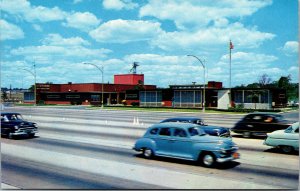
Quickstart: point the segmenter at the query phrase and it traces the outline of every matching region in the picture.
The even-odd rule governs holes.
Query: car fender
[[[214,153],[216,156],[216,152],[217,152],[222,149],[221,148],[216,142],[200,142],[193,145],[193,156],[194,160],[198,160],[198,159],[201,154],[201,153],[206,151]]]
[[[137,140],[134,147],[135,150],[142,150],[144,148],[148,148],[152,149],[152,150],[155,154],[156,148],[156,144],[154,140],[150,138],[141,138]]]

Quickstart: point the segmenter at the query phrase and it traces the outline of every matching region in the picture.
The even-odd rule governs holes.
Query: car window
[[[9,121],[6,115],[2,116],[1,117],[1,122],[8,122]]]
[[[159,134],[159,135],[166,136],[170,136],[171,134],[170,128],[161,128]]]
[[[176,128],[174,132],[174,136],[181,137],[187,137],[187,134],[185,130],[183,129],[178,129]]]
[[[290,126],[283,132],[287,133],[291,133],[293,129],[292,126]]]
[[[157,134],[157,133],[159,129],[158,128],[154,128],[150,130],[150,134],[154,135]]]
[[[201,135],[205,135],[206,134],[203,130],[196,127],[192,127],[188,129],[189,134],[192,136]]]
[[[202,120],[198,120],[197,119],[196,124],[203,125],[203,121]]]
[[[264,122],[269,123],[274,122],[275,121],[273,117],[271,116],[264,116],[263,118]]]

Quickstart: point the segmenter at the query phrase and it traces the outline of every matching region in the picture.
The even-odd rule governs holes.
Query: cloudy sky
[[[186,55],[194,55],[203,60],[207,70],[207,80],[214,81],[222,81],[225,87],[229,87],[229,39],[235,47],[232,51],[232,86],[257,82],[259,77],[264,74],[268,74],[272,80],[278,80],[280,76],[286,76],[291,74],[293,82],[298,82],[298,1],[294,0],[29,0],[1,0],[2,16],[0,20],[1,30],[1,81],[2,87],[27,88],[34,83],[33,77],[27,70],[33,71],[33,63],[36,63],[37,82],[67,83],[68,82],[78,83],[101,82],[101,72],[91,65],[82,64],[86,62],[104,66],[104,81],[113,83],[113,75],[128,73],[133,62],[140,62],[136,72],[145,74],[145,83],[166,87],[170,84],[191,84],[192,82],[203,83],[204,76],[201,64],[197,59]]]

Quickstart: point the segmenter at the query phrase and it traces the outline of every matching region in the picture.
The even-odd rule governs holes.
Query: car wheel
[[[144,148],[146,149],[143,149],[143,156],[148,159],[152,158],[153,157],[153,153],[152,149],[148,148]]]
[[[8,139],[12,139],[13,137],[13,136],[10,132],[7,136]]]
[[[35,135],[35,133],[32,133],[28,134],[28,137],[33,138]]]
[[[201,160],[201,164],[205,166],[206,167],[213,167],[215,165],[216,159],[214,154],[207,152],[203,154],[202,155]]]
[[[290,153],[294,150],[293,147],[289,146],[282,145],[284,146],[280,146],[280,149],[285,153]]]
[[[242,136],[245,138],[247,138],[251,137],[251,132],[246,131],[244,132],[243,132]]]

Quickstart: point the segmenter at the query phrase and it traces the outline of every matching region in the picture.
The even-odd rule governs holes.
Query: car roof
[[[268,112],[252,112],[254,113],[247,114],[247,116],[252,115],[268,115],[279,116],[283,116],[280,114]]]
[[[195,117],[175,117],[173,118],[169,118],[162,121],[175,120],[201,120],[201,118]]]
[[[20,115],[20,113],[14,112],[1,112],[1,115],[14,115],[12,114]]]
[[[183,123],[171,122],[167,122],[165,123],[160,123],[152,125],[150,128],[160,128],[167,127],[174,128],[178,127],[182,128],[187,129],[191,127],[202,127],[200,126],[195,124],[189,123]]]

